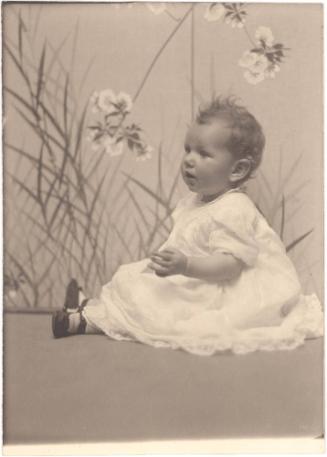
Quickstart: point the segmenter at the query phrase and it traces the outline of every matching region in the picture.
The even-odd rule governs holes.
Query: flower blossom
[[[247,81],[251,84],[255,85],[261,82],[265,79],[265,74],[261,72],[255,72],[248,70],[247,69],[244,73],[244,76]]]
[[[272,71],[276,71],[269,67],[271,67],[267,58],[264,54],[258,52],[250,51],[246,51],[243,55],[239,61],[240,66],[246,69],[244,76],[247,81],[252,84],[257,84],[265,79],[266,76],[271,78]]]
[[[238,63],[242,67],[246,69],[244,76],[247,81],[252,84],[256,84],[267,78],[273,79],[280,70],[280,66],[285,56],[285,51],[288,50],[282,43],[274,43],[274,37],[271,30],[267,27],[261,26],[256,29],[255,36],[257,46],[250,50],[244,52]]]
[[[263,26],[259,26],[255,33],[255,37],[256,41],[259,46],[263,44],[268,47],[272,46],[274,41],[274,37],[270,28]]]
[[[147,3],[146,4],[147,7],[153,14],[158,15],[164,12],[167,8],[167,7],[166,3],[162,2],[154,2],[150,3],[151,2]]]
[[[205,11],[204,18],[208,21],[217,21],[224,17],[225,24],[231,24],[232,27],[243,27],[245,22],[245,17],[247,14],[244,7],[244,4],[240,3],[210,3]]]
[[[212,3],[207,6],[204,16],[205,19],[210,22],[219,20],[223,17],[225,13],[225,9],[222,3]]]
[[[224,6],[226,10],[225,18],[225,22],[229,24],[234,28],[235,27],[241,28],[244,27],[245,21],[247,14],[244,3],[224,3]]]
[[[261,73],[265,71],[267,68],[269,64],[267,57],[263,54],[251,51],[246,51],[243,55],[239,61],[239,65],[242,67],[246,68],[253,72],[257,73]]]
[[[113,91],[109,89],[101,91],[98,95],[98,98],[97,103],[99,110],[107,114],[111,114],[113,112],[117,110],[114,106],[115,100],[116,102],[116,97]]]
[[[124,92],[120,92],[117,96],[111,89],[106,89],[97,94],[93,96],[93,100],[96,100],[96,105],[100,111],[106,114],[126,114],[130,112],[132,108],[133,103],[130,95]]]
[[[244,27],[245,19],[242,17],[236,14],[229,17],[226,17],[225,22],[226,24],[230,24],[232,28],[238,27],[239,28],[240,28]]]
[[[124,114],[130,113],[131,110],[133,105],[132,99],[129,94],[122,92],[121,92],[117,95],[116,100],[116,102],[115,103],[119,110],[121,112]]]
[[[232,28],[239,27],[237,28],[241,28],[244,27],[244,23],[245,23],[244,19],[240,18],[242,19],[234,18],[236,19],[228,18],[225,20],[226,24],[230,24]]]
[[[275,78],[276,74],[276,73],[280,71],[280,66],[276,64],[270,64],[265,71],[265,77],[270,78]]]
[[[252,67],[255,63],[257,59],[257,53],[249,51],[245,51],[241,58],[239,60],[239,64],[241,67],[248,68]]]
[[[122,138],[118,139],[117,137],[113,136],[106,135],[102,142],[102,144],[104,148],[106,153],[112,157],[120,155],[123,153],[123,143]]]
[[[91,142],[91,148],[94,152],[100,150],[111,156],[117,156],[123,154],[125,145],[134,153],[137,160],[145,160],[151,157],[152,148],[143,141],[142,136],[142,128],[136,124],[125,125],[126,116],[130,113],[133,105],[133,101],[129,94],[122,92],[115,94],[111,89],[107,89],[91,94],[90,102],[93,106],[95,112],[99,113],[101,119],[88,126],[87,140]]]
[[[154,148],[149,145],[141,145],[143,146],[139,146],[136,150],[136,160],[139,161],[144,161],[152,158],[152,153],[153,149]]]

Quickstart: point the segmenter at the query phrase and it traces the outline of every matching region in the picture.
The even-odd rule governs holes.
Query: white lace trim
[[[196,341],[183,337],[174,337],[174,341],[169,338],[164,341],[148,337],[141,333],[136,332],[132,335],[127,331],[122,332],[106,329],[106,334],[110,337],[116,340],[137,341],[159,348],[182,349],[193,354],[210,356],[218,352],[229,350],[236,354],[244,354],[260,350],[264,351],[291,350],[299,346],[304,344],[305,339],[319,337],[323,335],[324,320],[321,305],[316,295],[301,296],[300,301],[286,317],[281,325],[277,327],[261,327],[244,330],[235,330],[227,335],[218,335],[215,339],[211,338],[206,340]]]

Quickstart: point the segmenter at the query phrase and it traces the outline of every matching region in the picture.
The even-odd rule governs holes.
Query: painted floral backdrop
[[[66,280],[74,275],[83,285],[88,295],[97,293],[101,285],[109,280],[120,264],[145,257],[165,240],[171,228],[171,214],[176,202],[186,191],[178,173],[185,132],[200,103],[215,94],[237,94],[261,122],[267,135],[267,145],[262,168],[248,185],[248,191],[269,222],[280,235],[298,271],[305,291],[322,295],[322,81],[322,13],[319,5],[294,5],[231,3],[46,4],[16,4],[4,5],[4,82],[5,262],[4,278],[5,306],[11,309],[47,309],[61,306]]]

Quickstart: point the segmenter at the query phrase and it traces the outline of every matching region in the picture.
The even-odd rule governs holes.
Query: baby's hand
[[[168,248],[153,254],[150,256],[152,262],[149,264],[149,268],[155,271],[158,276],[167,276],[177,274],[184,274],[186,270],[187,262],[187,258],[184,254],[177,250],[172,248]]]

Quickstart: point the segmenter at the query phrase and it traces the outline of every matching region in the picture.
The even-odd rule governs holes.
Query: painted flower
[[[252,84],[256,84],[262,81],[266,78],[275,78],[277,73],[280,71],[280,66],[285,56],[285,51],[288,50],[282,43],[274,43],[274,37],[270,28],[262,26],[255,31],[255,38],[257,46],[253,49],[244,52],[238,63],[242,67],[246,69],[244,75],[247,81]]]
[[[249,51],[245,51],[241,58],[239,60],[239,64],[240,66],[245,68],[249,68],[254,65],[257,59],[257,53]]]
[[[143,145],[145,146],[141,146],[136,149],[136,160],[139,161],[143,161],[148,160],[152,158],[152,153],[153,149],[154,148],[149,145]]]
[[[102,129],[92,128],[88,127],[88,132],[86,136],[86,140],[91,143],[91,147],[92,151],[97,151],[101,148],[103,147],[103,141],[104,133]]]
[[[92,142],[96,141],[96,136],[98,135],[99,131],[98,129],[94,128],[88,128],[88,132],[86,136],[86,139],[87,141],[92,143]]]
[[[276,64],[270,64],[265,71],[265,77],[270,78],[275,78],[276,74],[276,73],[280,71],[280,66]]]
[[[255,52],[250,51],[246,51],[243,55],[239,61],[240,66],[248,69],[254,73],[263,73],[267,68],[269,64],[269,62],[267,58],[264,54],[262,54]]]
[[[204,17],[207,21],[211,22],[220,20],[224,15],[225,13],[225,9],[222,3],[212,3],[207,6],[204,16]]]
[[[255,62],[248,68],[253,72],[258,73],[263,73],[267,68],[269,64],[268,60],[266,56],[261,54],[256,54],[256,58]]]
[[[122,154],[123,152],[123,143],[122,139],[118,139],[114,136],[112,137],[108,135],[105,135],[107,136],[103,139],[102,144],[104,148],[106,153],[113,157],[113,156],[117,156]]]
[[[132,108],[133,104],[132,99],[129,94],[122,92],[121,92],[117,95],[116,100],[116,102],[115,103],[121,113],[126,114],[130,112]]]
[[[225,9],[225,23],[229,24],[234,28],[236,27],[241,28],[244,26],[247,13],[244,6],[244,3],[223,3],[223,5]]]
[[[246,70],[244,73],[244,76],[247,81],[251,84],[255,85],[261,82],[265,79],[265,75],[264,72],[255,72],[250,70]]]
[[[240,28],[244,27],[245,19],[241,17],[235,16],[231,17],[226,17],[225,22],[226,24],[230,24],[232,28],[236,28],[234,27]]]
[[[96,92],[92,99],[96,107],[101,111],[107,115],[110,114],[122,114],[126,115],[131,111],[133,103],[130,95],[124,92],[120,92],[117,96],[111,89],[106,89],[97,94]]]
[[[97,104],[100,110],[106,114],[110,114],[116,111],[114,104],[116,101],[116,97],[113,91],[109,89],[101,91],[98,95]]]
[[[147,7],[153,14],[158,15],[164,12],[167,8],[167,7],[166,3],[160,2],[156,2],[150,3],[151,2],[147,3],[146,4]]]
[[[245,79],[251,84],[255,85],[263,81],[266,75],[266,71],[269,66],[269,62],[266,56],[257,52],[246,51],[243,55],[239,61],[239,65],[244,68],[246,68],[244,75]]]
[[[268,47],[272,46],[274,41],[274,37],[270,28],[263,26],[259,26],[255,33],[255,38],[258,45],[261,46],[263,44]]]

